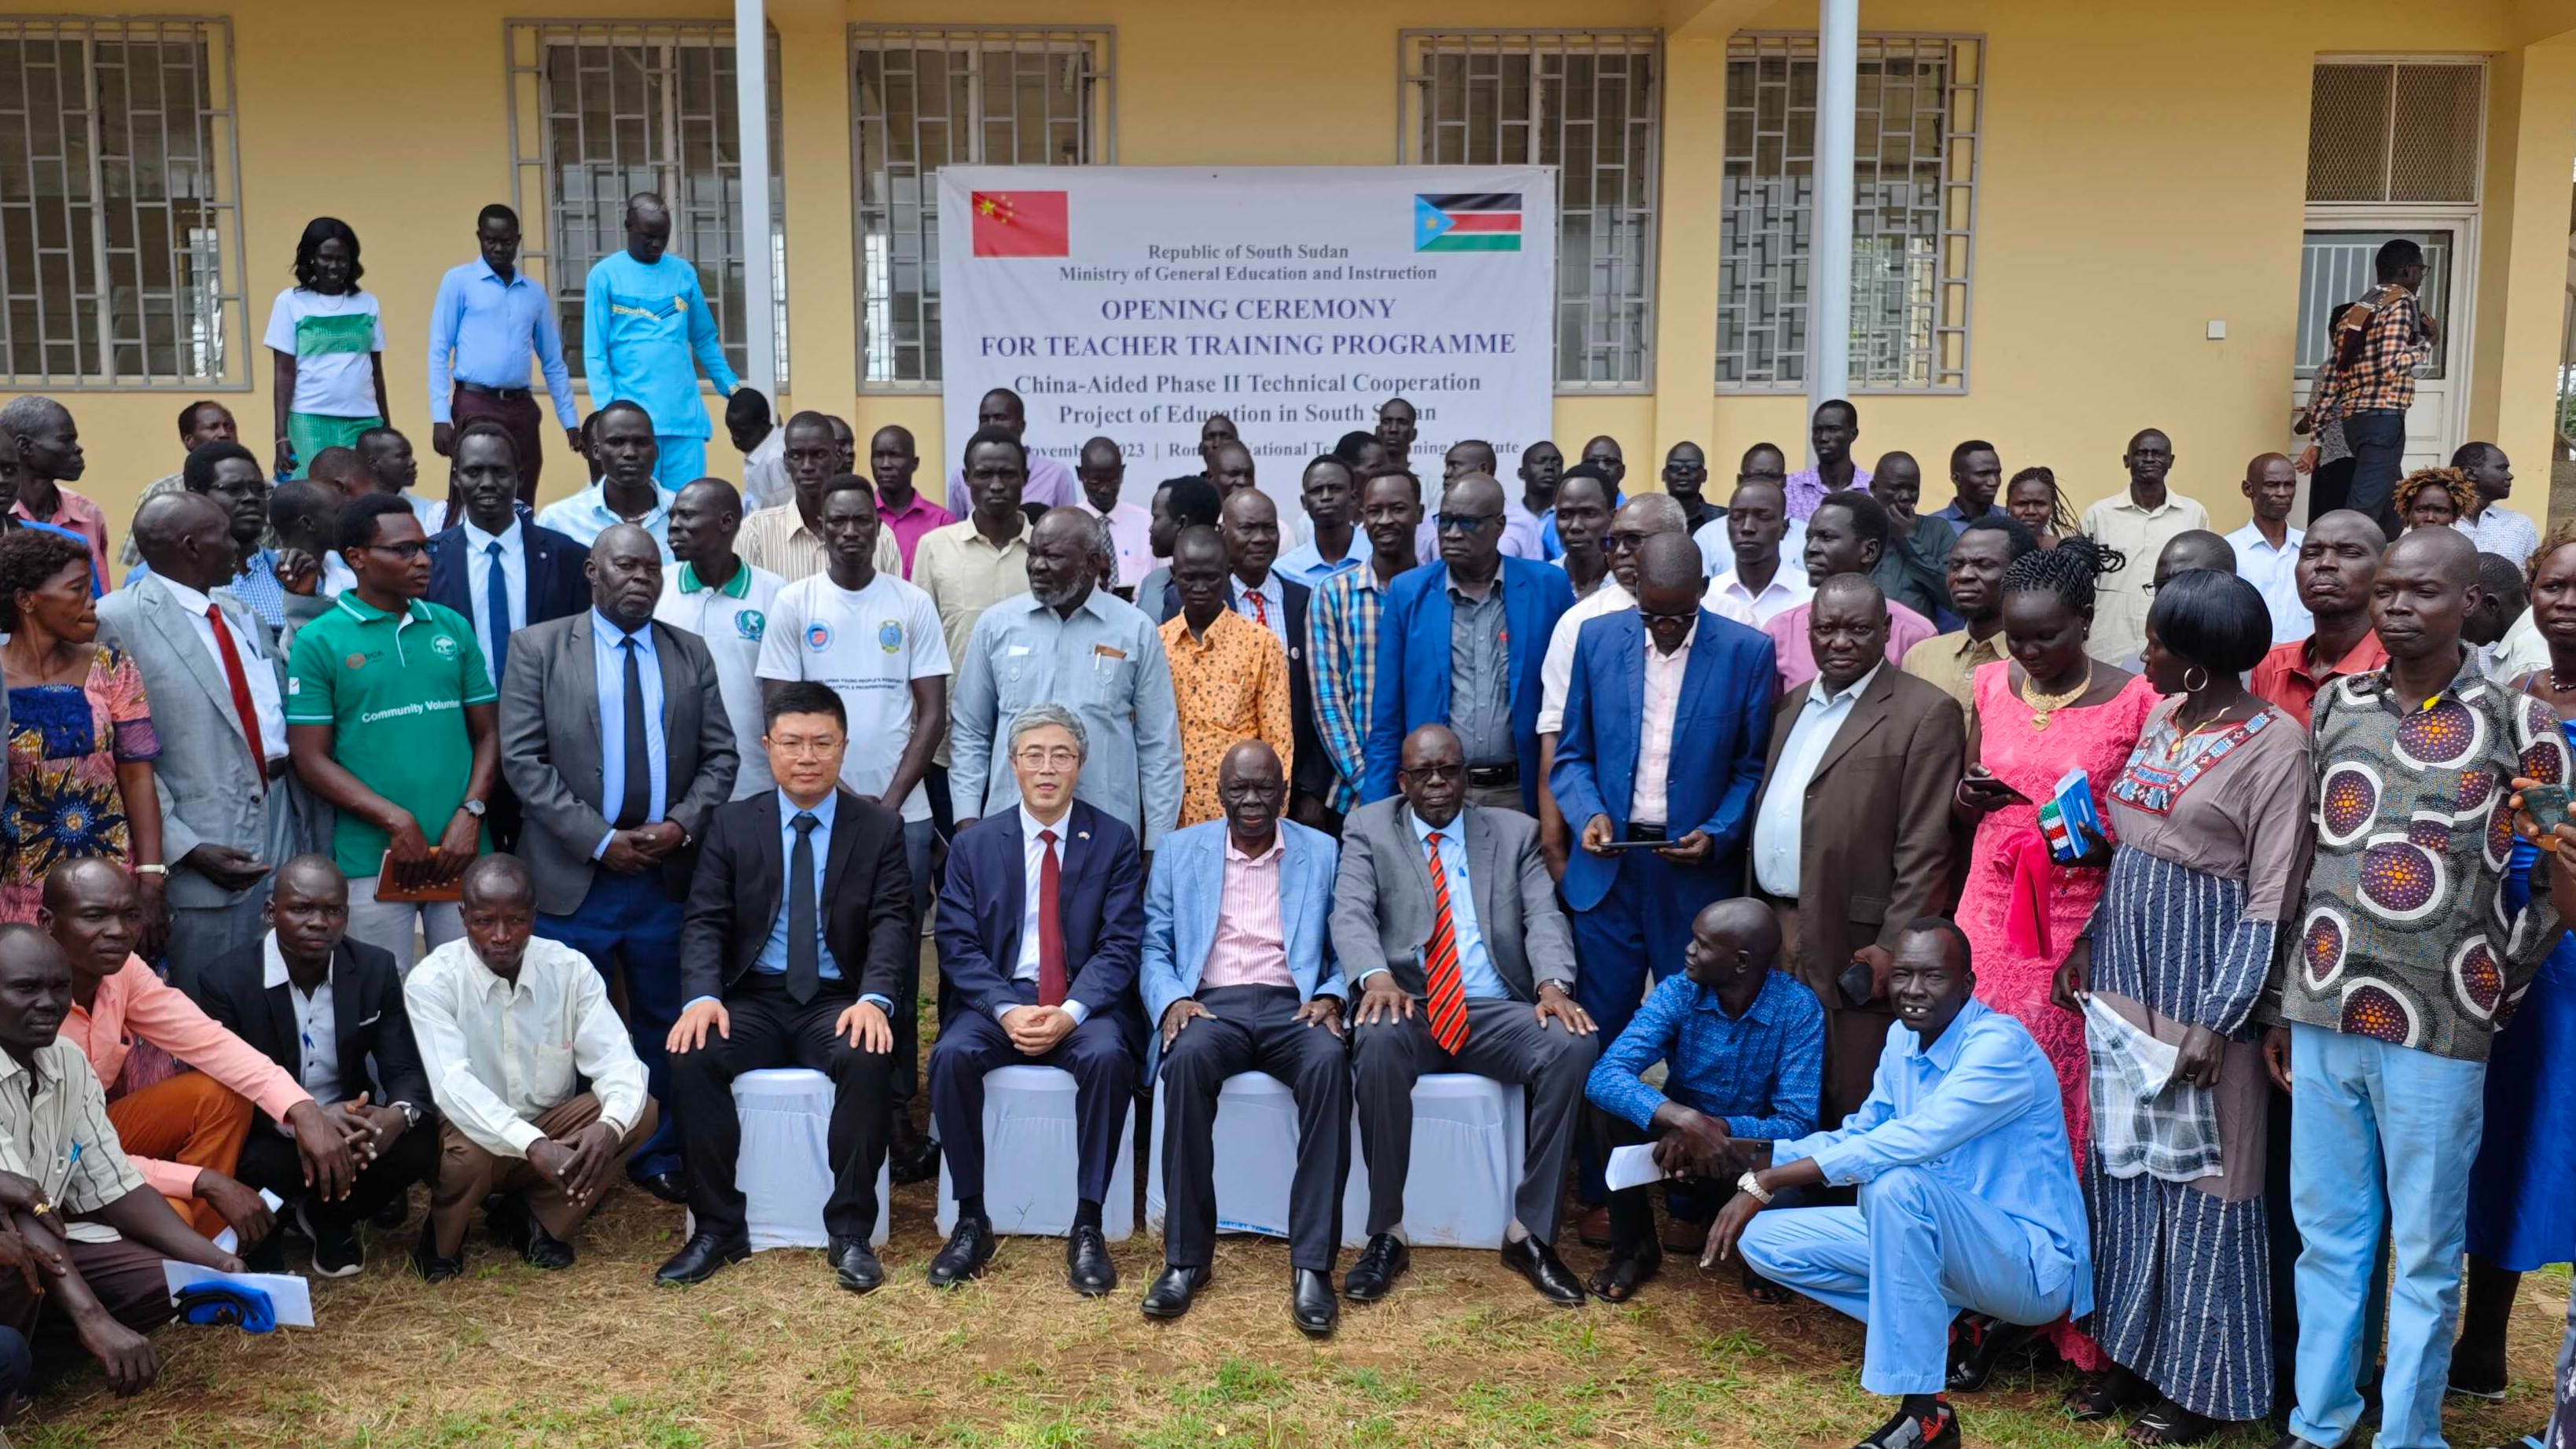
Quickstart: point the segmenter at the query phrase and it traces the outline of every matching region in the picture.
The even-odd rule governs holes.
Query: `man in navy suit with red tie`
[[[994,1233],[983,1203],[983,1077],[997,1067],[1019,1064],[1054,1066],[1077,1081],[1078,1208],[1067,1246],[1068,1282],[1086,1297],[1108,1294],[1118,1282],[1102,1233],[1102,1210],[1146,1032],[1136,987],[1142,946],[1142,861],[1135,835],[1125,824],[1074,797],[1089,742],[1079,716],[1057,704],[1023,709],[1009,727],[1007,749],[1020,800],[957,834],[938,907],[936,940],[947,993],[942,1029],[930,1056],[928,1087],[959,1213],[952,1236],[928,1268],[932,1285],[945,1287],[980,1276],[995,1251]]]

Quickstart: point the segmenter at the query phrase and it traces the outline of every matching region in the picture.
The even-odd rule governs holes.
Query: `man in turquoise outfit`
[[[720,394],[730,396],[740,384],[724,357],[720,335],[692,263],[667,253],[672,223],[666,202],[656,193],[640,192],[629,198],[624,215],[626,247],[594,264],[586,280],[583,349],[586,387],[596,409],[621,399],[639,403],[655,422],[659,459],[654,476],[664,491],[675,491],[705,474],[705,443],[712,425],[697,389],[696,368],[701,366]]]

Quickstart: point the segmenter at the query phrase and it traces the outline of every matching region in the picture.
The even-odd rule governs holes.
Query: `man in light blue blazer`
[[[1578,841],[1559,885],[1571,914],[1578,958],[1577,999],[1609,1040],[1617,1039],[1642,1001],[1648,969],[1657,981],[1681,971],[1693,917],[1712,901],[1742,892],[1743,856],[1767,750],[1775,678],[1769,638],[1701,607],[1702,565],[1695,546],[1682,534],[1647,538],[1639,556],[1638,609],[1607,614],[1582,625],[1549,785]],[[1585,1198],[1600,1201],[1599,1169],[1588,1153]]]
[[[1374,699],[1361,800],[1370,804],[1396,795],[1402,743],[1415,728],[1432,722],[1451,726],[1466,753],[1466,803],[1536,815],[1539,781],[1537,716],[1542,696],[1541,667],[1553,626],[1575,601],[1564,569],[1501,555],[1505,502],[1501,486],[1488,476],[1468,473],[1451,482],[1436,519],[1440,562],[1401,575],[1388,589],[1378,626]]]
[[[1289,1212],[1293,1321],[1310,1336],[1330,1334],[1340,1312],[1330,1279],[1341,1234],[1340,1206],[1349,1168],[1352,1086],[1341,1022],[1345,986],[1330,953],[1329,920],[1338,853],[1330,836],[1283,819],[1289,787],[1272,747],[1255,739],[1235,744],[1221,760],[1218,785],[1224,818],[1173,832],[1156,855],[1148,883],[1140,987],[1158,1031],[1148,1049],[1148,1075],[1159,1052],[1163,1079],[1166,1267],[1142,1300],[1146,1316],[1178,1318],[1210,1277],[1216,1220],[1213,1131],[1220,1089],[1236,1073],[1262,1070],[1290,1086],[1298,1106],[1299,1144]]]

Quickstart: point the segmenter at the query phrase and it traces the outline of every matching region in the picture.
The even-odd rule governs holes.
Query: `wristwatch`
[[[483,801],[467,798],[461,802],[460,809],[479,820],[484,818],[486,814],[486,806]]]
[[[1738,1191],[1751,1196],[1759,1202],[1767,1206],[1773,1202],[1774,1195],[1759,1184],[1757,1172],[1748,1170],[1741,1176],[1736,1184]]]
[[[407,1130],[416,1129],[420,1122],[422,1113],[419,1108],[406,1101],[397,1101],[389,1104],[395,1109],[401,1112],[406,1118]]]

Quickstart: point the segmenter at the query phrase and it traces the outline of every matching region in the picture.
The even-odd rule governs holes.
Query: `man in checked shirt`
[[[2375,257],[2376,287],[2342,315],[2334,327],[2336,369],[2326,397],[2311,402],[2310,417],[2317,428],[2339,419],[2356,462],[2347,506],[2377,519],[2392,539],[2399,532],[2391,501],[2404,450],[2406,412],[2415,397],[2414,371],[2441,342],[2439,321],[2421,311],[2418,293],[2428,269],[2419,243],[2402,237],[2383,243]]]

